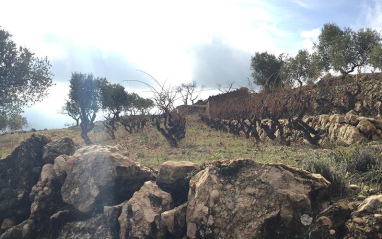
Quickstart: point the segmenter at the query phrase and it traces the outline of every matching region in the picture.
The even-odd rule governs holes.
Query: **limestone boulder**
[[[350,145],[355,143],[359,143],[364,141],[367,140],[364,134],[361,133],[356,127],[349,124],[343,124],[345,125],[341,125],[338,129],[337,127],[336,131],[332,133],[337,136],[334,137],[340,142]]]
[[[344,239],[359,239],[374,238],[372,239],[382,238],[382,195],[375,195],[367,198],[358,206],[358,209],[351,214],[351,219],[347,221],[346,225],[347,229],[347,233]]]
[[[191,179],[186,218],[187,224],[187,237],[192,238],[293,238],[306,233],[314,218],[322,208],[329,194],[330,183],[320,175],[314,174],[280,164],[263,164],[248,160],[224,160],[212,163],[212,165],[200,172]]]
[[[377,119],[373,118],[368,120],[373,123],[376,127],[377,129],[382,130],[382,121],[381,119]]]
[[[186,217],[187,203],[185,203],[171,210],[163,212],[161,215],[161,222],[160,220],[161,229],[165,231],[165,238],[183,238],[186,234]]]
[[[161,165],[158,176],[156,182],[159,187],[165,191],[171,193],[173,199],[176,205],[180,205],[187,201],[187,199],[189,188],[189,182],[191,177],[200,171],[200,167],[196,164],[192,162],[186,161],[167,161]]]
[[[345,116],[345,121],[346,123],[351,125],[356,127],[359,122],[359,118],[354,111],[349,111]]]
[[[34,224],[33,220],[27,219],[19,224],[10,228],[0,235],[0,239],[16,239],[14,238],[21,239],[26,239],[35,238],[37,237],[36,233],[34,229]]]
[[[54,163],[53,167],[56,176],[61,183],[64,183],[67,173],[66,169],[67,161],[71,160],[73,159],[69,156],[65,155],[60,155],[54,159]]]
[[[62,229],[57,239],[77,238],[86,239],[103,239],[107,238],[110,239],[119,238],[114,236],[111,230],[104,222],[102,214],[98,214],[85,221],[80,221],[67,223]]]
[[[42,159],[43,151],[43,147],[51,140],[42,135],[37,135],[33,134],[32,136],[24,141],[14,150],[10,156],[0,161],[0,223],[4,221],[7,218],[14,218],[16,224],[18,224],[29,217],[31,201],[28,199],[33,186],[38,182],[43,163]]]
[[[74,206],[80,213],[90,213],[95,210],[102,210],[104,205],[116,205],[128,199],[142,186],[145,181],[154,179],[152,171],[147,168],[140,165],[127,157],[128,154],[119,146],[99,146],[95,145],[82,148],[73,155],[70,160],[66,161],[66,169],[70,163],[70,168],[67,172],[67,176],[61,190],[63,201]]]
[[[72,155],[75,151],[76,147],[72,139],[67,137],[66,137],[59,140],[51,142],[44,146],[43,153],[43,162],[45,163],[49,163],[53,164],[56,157],[60,155]]]
[[[161,214],[173,208],[173,201],[170,194],[161,190],[156,184],[155,182],[147,181],[138,192],[134,193],[133,197],[123,206],[121,214],[118,219],[120,227],[120,238],[166,238],[166,231],[161,228]]]
[[[373,135],[376,131],[377,130],[375,125],[368,120],[367,119],[363,119],[358,123],[357,128],[364,134],[368,137]]]

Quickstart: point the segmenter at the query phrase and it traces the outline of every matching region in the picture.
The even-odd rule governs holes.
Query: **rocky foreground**
[[[216,161],[202,168],[192,162],[165,162],[157,172],[142,166],[130,159],[127,152],[117,146],[88,146],[76,150],[74,143],[67,138],[54,142],[43,136],[34,135],[25,141],[8,157],[0,162],[0,239],[9,238],[349,238],[382,238],[382,195],[374,195],[361,202],[338,202],[330,205],[330,183],[320,175],[314,174],[281,164],[263,164],[248,160]]]

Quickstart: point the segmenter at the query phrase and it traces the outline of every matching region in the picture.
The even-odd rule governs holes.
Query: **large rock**
[[[368,137],[372,136],[375,132],[376,130],[376,126],[368,120],[367,119],[363,119],[358,123],[357,128],[364,134]]]
[[[165,236],[168,236],[165,238],[184,238],[182,237],[186,235],[186,217],[187,203],[185,203],[171,210],[163,212],[161,215],[161,221],[160,223],[161,227],[165,232]]]
[[[164,190],[171,193],[173,199],[176,205],[180,205],[187,201],[188,194],[189,188],[189,182],[191,177],[200,171],[200,167],[196,164],[192,162],[186,161],[167,161],[161,165],[160,169],[159,174],[156,181],[158,186]]]
[[[28,239],[35,238],[37,237],[36,233],[34,229],[34,224],[33,220],[29,219],[26,220],[15,226],[10,228],[6,231],[4,233],[0,234],[0,239]]]
[[[60,155],[72,155],[75,151],[76,148],[74,143],[72,139],[67,137],[66,137],[56,141],[46,144],[43,150],[43,159],[44,163],[49,163],[53,164],[56,157]]]
[[[104,222],[102,214],[96,215],[89,219],[85,221],[71,222],[66,224],[62,229],[57,239],[77,238],[86,239],[104,239],[106,238],[111,239],[115,238],[112,233],[110,229]]]
[[[347,124],[343,125],[341,125],[338,129],[336,133],[336,137],[339,142],[342,142],[349,145],[362,142],[366,140],[366,137],[354,126]]]
[[[121,214],[118,219],[120,226],[120,238],[166,238],[166,231],[161,228],[161,213],[169,210],[173,208],[173,202],[170,194],[161,190],[156,184],[155,182],[147,181],[138,192],[134,193],[133,197],[123,206]]]
[[[153,175],[150,169],[141,166],[127,157],[127,152],[123,151],[121,147],[117,146],[97,146],[96,145],[82,148],[76,151],[71,160],[66,161],[66,165],[70,164],[70,169],[61,190],[63,201],[74,206],[79,211],[83,213],[90,213],[97,209],[101,209],[106,205],[116,205],[128,199],[142,186],[145,181],[153,179]]]
[[[0,161],[0,224],[5,219],[10,217],[14,218],[16,225],[29,217],[31,201],[29,199],[29,195],[33,186],[38,181],[43,163],[42,161],[43,147],[51,141],[46,137],[42,135],[32,135],[31,137],[24,141],[14,150],[10,156]]]
[[[315,215],[322,209],[321,207],[328,196],[330,183],[320,175],[312,174],[305,171],[278,164],[263,164],[248,160],[235,160],[231,161],[218,161],[202,171],[191,179],[187,212],[187,236],[191,238],[289,238],[306,233]]]
[[[358,209],[351,214],[351,219],[346,223],[347,231],[347,235],[343,238],[348,239],[361,239],[374,238],[372,239],[382,238],[382,195],[375,195],[367,198],[358,206]]]
[[[49,222],[52,215],[53,215],[62,208],[68,208],[68,205],[64,203],[62,199],[61,192],[62,183],[57,176],[55,172],[53,164],[45,164],[42,169],[39,181],[34,187],[33,185],[32,191],[29,196],[32,202],[31,209],[30,220],[33,220],[34,225],[34,229],[38,235],[38,238],[51,237],[57,237],[58,233],[57,231],[51,230],[53,224]],[[56,222],[54,227],[60,227]]]

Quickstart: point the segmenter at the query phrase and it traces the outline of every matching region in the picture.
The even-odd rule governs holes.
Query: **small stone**
[[[353,190],[358,190],[360,187],[359,186],[355,184],[351,184],[350,186],[349,184],[349,188]]]
[[[5,218],[7,219],[4,219],[1,226],[1,230],[5,230],[14,226],[15,225],[15,221],[14,220],[10,218]]]
[[[365,223],[364,219],[359,217],[355,217],[353,220],[355,223],[360,224],[364,224]]]
[[[301,223],[305,226],[307,226],[311,224],[313,220],[313,218],[306,214],[303,214],[300,219],[301,219]]]
[[[366,199],[366,196],[362,195],[358,195],[358,197],[356,197],[360,200],[362,200]]]
[[[329,231],[330,235],[334,235],[336,232],[336,231],[332,229],[330,230]]]
[[[363,191],[369,191],[370,187],[369,189],[369,186],[364,186],[363,189]]]

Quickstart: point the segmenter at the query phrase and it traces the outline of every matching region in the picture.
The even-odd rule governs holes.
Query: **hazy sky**
[[[208,89],[215,88],[217,83],[235,82],[235,87],[246,86],[250,73],[250,58],[256,52],[268,51],[275,54],[286,53],[294,55],[298,49],[311,48],[325,23],[335,23],[342,27],[357,29],[364,27],[371,27],[378,30],[382,30],[382,0],[262,0],[239,1],[231,0],[175,1],[159,0],[112,0],[106,1],[68,0],[64,1],[48,0],[11,0],[2,2],[2,11],[0,15],[0,26],[13,35],[13,40],[19,45],[26,46],[37,55],[43,57],[47,56],[51,63],[56,86],[52,87],[49,98],[25,111],[30,128],[62,128],[65,123],[74,123],[71,119],[58,113],[68,94],[68,83],[72,72],[91,73],[97,77],[106,77],[109,81],[123,84],[129,92],[146,90],[144,85],[125,81],[132,80],[150,81],[140,70],[147,72],[160,81],[174,86],[194,80]],[[207,91],[202,98],[209,97]]]

